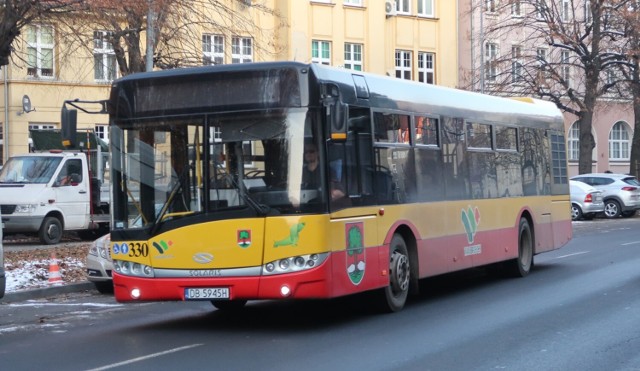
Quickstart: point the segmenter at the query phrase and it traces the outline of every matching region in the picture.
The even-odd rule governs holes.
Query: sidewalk
[[[5,260],[5,269],[7,277],[7,284],[5,296],[0,299],[0,303],[5,303],[39,299],[58,295],[95,289],[94,283],[86,281],[85,260],[89,245],[94,241],[81,241],[73,235],[66,236],[61,243],[54,245],[41,245],[36,238],[22,236],[13,238],[8,238],[3,241]],[[50,266],[54,254],[63,276],[63,283],[54,285],[49,282]]]

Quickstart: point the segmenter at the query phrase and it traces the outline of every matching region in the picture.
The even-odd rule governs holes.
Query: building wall
[[[236,10],[250,15],[257,26],[252,30],[246,27],[233,31],[233,23],[222,19],[214,9],[210,16],[225,27],[209,29],[199,25],[193,34],[221,34],[225,36],[225,52],[224,63],[231,63],[231,36],[252,37],[255,43],[253,61],[288,60],[311,62],[311,40],[329,41],[331,45],[331,66],[344,67],[344,43],[363,44],[363,71],[395,76],[395,50],[400,49],[412,52],[412,79],[417,80],[418,52],[435,52],[435,84],[452,87],[458,86],[458,51],[455,45],[458,37],[457,18],[457,1],[434,0],[435,16],[430,18],[417,15],[417,0],[412,0],[410,14],[386,16],[384,0],[363,0],[360,6],[345,5],[342,0],[267,0],[261,4],[275,9],[280,16],[266,15],[256,9],[242,5],[234,0],[224,0],[232,3]],[[110,82],[95,82],[93,72],[92,40],[83,46],[61,36],[61,32],[56,32],[54,74],[53,78],[35,78],[27,75],[26,65],[18,59],[6,67],[7,77],[0,92],[0,108],[4,114],[0,118],[0,122],[9,124],[3,140],[9,144],[2,152],[5,161],[8,156],[28,152],[29,124],[51,124],[59,128],[61,108],[65,100],[79,98],[83,100],[96,101],[108,98]],[[108,115],[94,115],[78,112],[78,128],[93,128],[97,125],[108,125]],[[21,113],[23,95],[28,95],[36,111]],[[176,42],[176,48],[201,45],[201,40],[182,43]],[[16,42],[15,48],[25,51],[25,45]],[[193,63],[203,63],[196,58]],[[5,91],[8,104],[5,106]],[[60,26],[52,21],[55,28]]]

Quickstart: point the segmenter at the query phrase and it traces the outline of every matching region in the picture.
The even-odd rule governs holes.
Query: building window
[[[202,36],[203,62],[204,65],[218,65],[224,63],[224,37],[220,35],[210,35],[206,34]]]
[[[579,157],[579,127],[578,122],[573,123],[568,132],[567,143],[567,150],[568,160],[573,161],[578,161]]]
[[[497,44],[493,43],[485,43],[485,80],[491,82],[495,82],[497,78],[497,64],[498,48]]]
[[[418,14],[424,16],[430,17],[434,17],[435,16],[434,11],[434,0],[418,0]]]
[[[630,133],[627,125],[625,122],[619,121],[613,127],[609,135],[609,160],[629,160],[630,154]]]
[[[347,5],[358,6],[362,6],[362,0],[344,0],[344,4]]]
[[[110,40],[113,36],[113,33],[108,31],[94,31],[94,76],[95,80],[104,81],[113,81],[116,77],[117,67],[117,63],[113,46]]]
[[[571,9],[572,11],[571,5],[571,1],[573,0],[562,0],[561,7],[561,20],[564,22],[569,22],[571,19]]]
[[[564,51],[561,51],[561,77],[564,82],[565,82],[566,86],[570,86],[571,71],[570,60],[570,52],[566,50],[562,50]]]
[[[96,126],[95,124],[95,133],[98,137],[108,143],[109,139],[108,125],[97,124]]]
[[[331,44],[329,41],[325,41],[313,40],[312,43],[312,62],[327,65],[331,65]]]
[[[544,48],[537,48],[536,52],[537,60],[537,66],[538,70],[537,73],[538,81],[538,85],[543,86],[547,86],[547,80],[549,77],[549,73],[547,57],[548,51]]]
[[[485,11],[488,12],[492,12],[490,13],[496,12],[496,0],[485,0]]]
[[[232,63],[249,63],[253,61],[252,38],[236,37],[232,37]]]
[[[426,52],[419,52],[418,57],[418,81],[421,82],[431,84],[435,84],[435,71],[434,64],[435,54]]]
[[[409,0],[396,0],[396,7],[397,13],[410,14],[410,5],[411,1]]]
[[[512,83],[518,83],[523,81],[523,72],[522,51],[522,47],[518,45],[516,46],[512,46]]]
[[[54,130],[56,129],[56,125],[54,124],[46,124],[42,123],[44,124],[29,124],[29,130]]]
[[[520,0],[511,0],[511,15],[517,17],[522,16],[522,5]]]
[[[590,0],[584,0],[584,19],[585,23],[590,23],[592,20],[591,4]]]
[[[348,69],[359,71],[363,71],[362,60],[362,51],[363,45],[359,44],[345,43],[344,48],[344,67]]]
[[[410,51],[396,50],[395,55],[395,67],[396,77],[398,78],[410,80],[412,79],[412,62],[411,64],[412,56],[412,52]]]
[[[27,26],[26,32],[27,44],[27,64],[28,68],[27,72],[29,76],[40,77],[53,77],[53,63],[54,57],[53,53],[54,43],[54,31],[52,26],[36,25],[31,26]]]

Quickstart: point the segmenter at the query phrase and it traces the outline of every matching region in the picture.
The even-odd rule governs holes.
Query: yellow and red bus
[[[531,99],[507,99],[315,64],[273,62],[198,67],[129,75],[114,82],[109,100],[112,198],[111,252],[114,264],[115,298],[121,302],[206,300],[222,310],[243,307],[249,299],[325,299],[376,290],[379,304],[387,311],[402,310],[409,294],[417,293],[421,278],[497,263],[515,276],[526,276],[532,268],[534,255],[562,247],[572,237],[563,116],[552,103]],[[310,148],[318,152],[317,184],[307,184],[303,172]]]

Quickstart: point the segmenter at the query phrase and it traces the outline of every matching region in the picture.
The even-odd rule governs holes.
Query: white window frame
[[[435,17],[435,1],[433,0],[418,0],[417,7],[417,11],[418,15],[428,17]]]
[[[628,124],[623,121],[618,121],[613,126],[609,134],[609,160],[626,161],[630,160],[630,150],[631,144],[630,140],[631,136]]]
[[[355,6],[361,6],[363,5],[362,0],[344,0],[344,5]]]
[[[510,3],[511,9],[511,16],[516,17],[522,17],[522,9],[523,5],[521,1],[522,0],[511,0],[511,5]]]
[[[488,13],[495,13],[497,9],[497,7],[496,0],[485,0],[484,3],[484,11]]]
[[[583,7],[584,17],[584,21],[585,23],[589,23],[592,22],[591,2],[590,0],[584,0],[584,5],[583,3],[584,9]]]
[[[396,49],[395,54],[395,68],[396,78],[399,78],[408,80],[412,80],[412,51],[402,50]]]
[[[315,63],[327,65],[331,65],[331,48],[332,46],[330,41],[322,40],[312,40],[312,49],[311,51],[312,55],[311,62]],[[327,53],[327,55],[324,54],[325,50]]]
[[[418,52],[418,81],[428,84],[436,84],[435,75],[435,53],[427,52]],[[428,81],[431,80],[431,82]]]
[[[523,62],[522,57],[522,45],[512,45],[511,49],[512,59],[511,73],[512,77],[512,83],[516,84],[523,82],[524,78],[523,74],[524,70]]]
[[[573,0],[561,0],[561,10],[560,8],[561,14],[561,18],[562,22],[570,22],[571,20],[571,1]]]
[[[28,127],[30,131],[31,130],[55,130],[57,129],[57,125],[53,123],[29,123]]]
[[[53,79],[55,71],[55,55],[54,53],[55,31],[52,25],[29,25],[26,30],[27,54],[27,74],[36,78]],[[51,38],[51,43],[47,43],[44,36],[44,29],[50,30]],[[50,53],[50,68],[44,67],[46,52]],[[43,74],[43,70],[50,69],[50,73]],[[31,38],[33,32],[34,39]],[[31,55],[32,50],[35,54]]]
[[[202,37],[203,61],[203,65],[215,65],[224,64],[225,42],[224,35],[214,34],[203,34]]]
[[[232,38],[232,51],[231,55],[232,59],[232,63],[248,63],[253,62],[253,41],[251,37],[241,37],[237,36]]]
[[[96,30],[94,32],[94,49],[93,53],[94,57],[94,80],[101,82],[110,82],[114,80],[118,77],[118,67],[114,49],[112,44],[107,39],[113,35],[112,31]]]
[[[95,124],[94,129],[95,134],[101,139],[108,143],[109,140],[109,126],[106,124]]]
[[[499,53],[499,47],[497,43],[493,42],[486,42],[484,47],[485,59],[484,74],[485,72],[485,80],[488,82],[494,82],[497,80],[498,70],[497,61]]]
[[[568,160],[573,161],[579,161],[580,138],[579,127],[579,121],[575,121],[571,126],[568,131],[567,136],[567,156]]]
[[[363,71],[363,44],[355,43],[344,43],[344,68],[359,71]]]
[[[571,86],[571,76],[570,55],[570,51],[566,50],[561,50],[561,55],[560,59],[561,67],[561,78],[566,82],[567,86]]]
[[[411,0],[395,0],[396,2],[396,10],[398,14],[410,14],[411,12]]]

